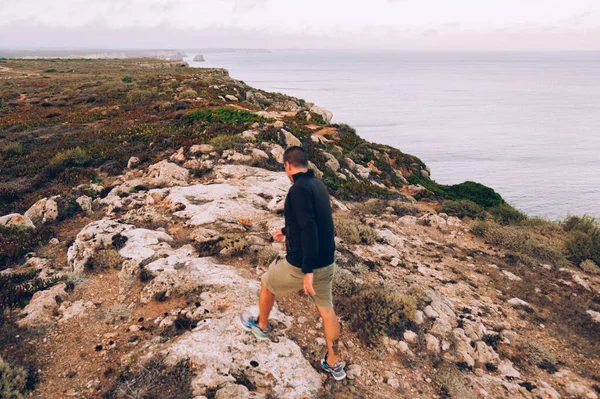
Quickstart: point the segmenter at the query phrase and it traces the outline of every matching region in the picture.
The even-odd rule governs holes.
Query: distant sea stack
[[[203,56],[204,55],[199,54],[194,57],[193,61],[198,62],[204,62],[205,60]]]

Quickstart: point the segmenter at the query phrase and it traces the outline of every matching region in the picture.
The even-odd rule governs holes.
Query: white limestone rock
[[[17,213],[13,213],[0,217],[0,226],[7,227],[17,227],[31,229],[36,229],[34,224],[29,217]]]
[[[164,160],[149,166],[147,173],[147,178],[150,183],[157,186],[166,187],[182,184],[186,184],[189,178],[189,172],[188,170],[173,163]]]
[[[35,226],[39,227],[44,224],[55,221],[58,216],[58,204],[55,200],[59,197],[54,197],[50,198],[44,198],[38,201],[27,210],[24,215],[30,219]]]
[[[22,310],[21,314],[23,317],[17,321],[17,325],[21,328],[26,328],[48,326],[54,322],[54,315],[59,306],[57,300],[60,301],[64,300],[67,296],[65,283],[61,283],[43,291],[36,292],[27,306]]]

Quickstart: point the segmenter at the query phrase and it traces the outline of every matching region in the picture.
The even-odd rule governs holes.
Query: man
[[[243,327],[254,334],[259,340],[268,340],[267,328],[269,315],[276,298],[301,289],[316,306],[323,321],[328,350],[321,362],[323,369],[331,374],[337,381],[345,378],[344,364],[339,358],[339,341],[340,327],[333,308],[331,288],[335,265],[334,260],[335,245],[334,238],[334,229],[330,199],[325,185],[314,176],[314,172],[308,169],[308,155],[302,147],[294,146],[286,150],[283,157],[286,174],[293,183],[288,193],[284,206],[285,227],[273,233],[274,240],[281,241],[286,240],[287,253],[285,257],[277,257],[263,276],[259,301],[259,317],[255,318],[241,315],[240,320]]]

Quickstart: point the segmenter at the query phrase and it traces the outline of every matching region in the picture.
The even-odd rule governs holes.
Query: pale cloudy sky
[[[600,0],[304,0],[300,1],[290,0],[0,0],[0,48],[193,48],[226,47],[281,48],[365,48],[419,50],[600,50]]]

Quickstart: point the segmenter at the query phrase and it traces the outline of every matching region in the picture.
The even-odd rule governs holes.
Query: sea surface
[[[332,111],[335,123],[346,123],[356,128],[359,135],[370,141],[387,144],[419,157],[431,168],[431,177],[439,183],[454,184],[469,180],[479,182],[495,189],[510,203],[529,215],[558,219],[570,214],[600,216],[600,53],[430,53],[412,52],[396,53],[306,50],[280,50],[269,52],[202,52],[207,62],[193,62],[193,51],[186,60],[194,67],[219,67],[228,69],[231,76],[263,90],[279,92],[305,99]]]

